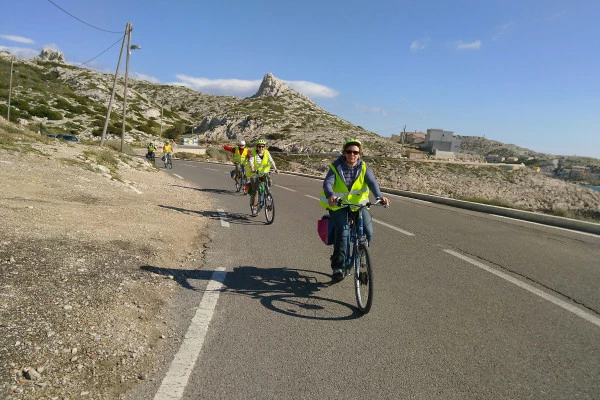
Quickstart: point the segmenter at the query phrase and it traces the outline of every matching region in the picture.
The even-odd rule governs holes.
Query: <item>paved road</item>
[[[274,176],[275,222],[266,226],[264,216],[249,217],[248,197],[235,192],[233,182],[228,176],[229,166],[178,161],[172,171],[214,199],[215,209],[179,210],[211,216],[211,238],[202,272],[189,277],[188,285],[202,291],[212,282],[189,335],[188,352],[199,352],[198,358],[179,353],[180,364],[191,357],[194,369],[178,368],[171,375],[180,377],[190,372],[186,386],[166,385],[156,398],[215,399],[569,399],[600,399],[600,237],[393,196],[391,209],[374,208],[375,237],[370,250],[376,264],[376,292],[372,313],[362,317],[356,311],[352,283],[349,279],[334,285],[330,283],[328,259],[331,249],[320,242],[316,233],[316,220],[324,213],[316,202],[322,182],[306,178],[282,174]]]

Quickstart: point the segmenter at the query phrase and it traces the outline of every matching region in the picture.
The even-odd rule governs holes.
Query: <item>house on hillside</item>
[[[423,132],[417,132],[416,130],[413,132],[403,132],[398,135],[392,134],[391,139],[393,142],[397,143],[413,145],[419,145],[424,143],[426,134]]]
[[[461,140],[453,138],[453,132],[449,131],[445,131],[441,129],[428,129],[426,134],[424,143],[421,147],[426,150],[433,153],[437,151],[448,152],[459,152]]]

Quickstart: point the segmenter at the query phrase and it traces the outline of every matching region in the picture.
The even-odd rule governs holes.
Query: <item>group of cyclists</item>
[[[272,168],[276,173],[280,173],[270,153],[266,147],[266,141],[263,139],[258,139],[255,143],[255,149],[249,150],[246,146],[245,140],[240,140],[236,147],[225,145],[222,147],[233,154],[233,160],[235,167],[232,177],[235,181],[243,168],[250,184],[251,204],[251,216],[255,218],[258,214],[258,192],[260,181],[269,179],[268,174]]]
[[[369,193],[372,192],[376,199],[385,206],[390,206],[390,200],[383,195],[373,172],[362,159],[363,151],[363,145],[359,139],[349,139],[342,145],[342,154],[329,165],[328,172],[323,181],[323,188],[320,198],[320,205],[328,211],[335,228],[335,236],[333,253],[331,257],[332,280],[339,283],[344,277],[343,269],[348,256],[346,243],[348,239],[349,229],[347,211],[338,205],[340,199],[352,204],[366,204],[369,200]],[[232,178],[236,179],[242,168],[244,168],[252,186],[251,199],[253,217],[257,216],[258,194],[259,179],[268,179],[267,173],[272,168],[279,173],[271,155],[267,149],[265,140],[260,139],[255,142],[256,149],[252,150],[248,149],[244,140],[240,140],[236,147],[223,145],[224,149],[233,153],[233,159],[235,166]],[[371,215],[366,208],[362,208],[363,221],[367,242],[371,242],[373,231]]]
[[[169,140],[166,140],[162,148],[163,156],[163,160],[167,157],[171,157],[171,156],[173,152],[173,147]],[[154,162],[155,159],[156,147],[153,142],[150,142],[147,146],[147,151],[146,158]]]

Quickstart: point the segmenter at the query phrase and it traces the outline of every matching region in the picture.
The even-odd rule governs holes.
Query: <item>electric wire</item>
[[[123,32],[121,32],[111,31],[100,28],[90,24],[76,17],[70,13],[59,6],[51,0],[47,0],[49,2],[59,9],[73,18],[89,26],[98,30],[103,31],[109,33],[117,33],[119,34]]]
[[[105,53],[113,47],[123,39],[123,37],[120,38],[106,49],[91,59],[86,61],[86,62],[79,64],[79,66],[82,66],[92,61],[100,56]]]

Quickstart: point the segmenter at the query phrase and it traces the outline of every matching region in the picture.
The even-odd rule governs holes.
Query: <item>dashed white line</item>
[[[162,382],[160,387],[154,398],[155,400],[180,399],[182,398],[190,376],[193,370],[204,341],[209,325],[211,321],[226,274],[223,268],[219,268],[212,273],[204,295],[192,320],[179,350],[172,362],[166,375]]]
[[[172,174],[178,178],[183,180],[184,178],[181,176],[177,174]]]
[[[221,226],[224,227],[229,227],[230,225],[228,221],[226,221],[226,219],[227,215],[223,209],[217,209],[217,210],[220,215],[219,220],[220,218]]]
[[[208,170],[220,172],[220,170],[211,168],[204,168]]]
[[[380,224],[385,226],[389,228],[397,231],[408,236],[415,236],[414,234],[391,225],[379,220],[372,218],[373,221]]]
[[[571,304],[526,283],[477,261],[463,255],[452,250],[444,249],[445,252],[463,260],[497,276],[510,282],[528,291],[539,296],[544,299],[553,303],[600,327],[600,318]]]
[[[320,201],[320,199],[316,197],[308,195],[304,195],[307,197],[315,200]]]
[[[274,186],[287,190],[292,192],[296,192],[296,190],[282,186],[278,185],[274,185]]]

